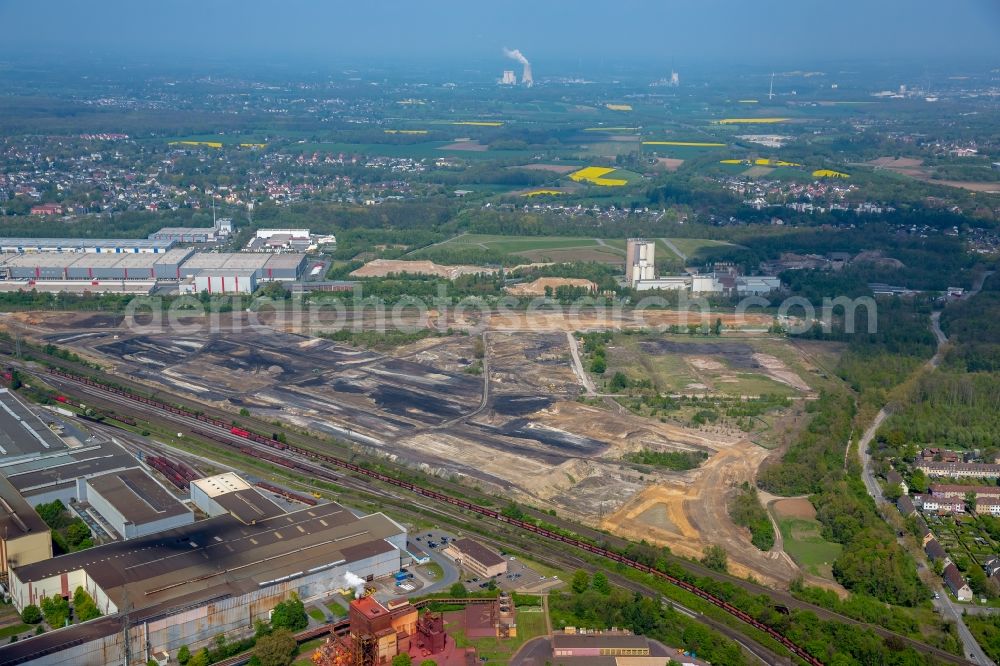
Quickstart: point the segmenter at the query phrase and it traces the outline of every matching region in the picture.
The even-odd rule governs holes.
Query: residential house
[[[946,551],[936,539],[937,538],[931,538],[931,540],[927,542],[924,549],[927,556],[934,562],[942,561],[946,567],[952,563]]]
[[[957,568],[954,564],[949,563],[945,568],[943,572],[943,578],[951,591],[959,601],[968,601],[972,600],[973,596],[972,590],[963,578]]]
[[[1000,465],[995,464],[954,462],[950,463],[940,462],[931,462],[923,460],[916,463],[915,467],[931,477],[972,478],[1000,478]]]
[[[916,510],[913,502],[908,495],[904,494],[897,499],[897,507],[902,516],[905,518],[915,513]]]
[[[977,497],[976,502],[976,514],[983,515],[1000,516],[1000,498],[990,497]]]
[[[896,485],[900,488],[903,495],[907,495],[909,492],[909,488],[902,476],[895,470],[891,470],[886,474],[887,483],[890,485]]]
[[[995,498],[1000,499],[1000,487],[979,485],[973,486],[969,485],[949,484],[931,484],[930,489],[931,494],[936,497],[949,498],[964,498],[966,494],[972,492],[976,494],[977,498]]]

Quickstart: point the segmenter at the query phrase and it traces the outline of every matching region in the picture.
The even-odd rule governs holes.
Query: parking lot
[[[560,584],[559,578],[549,578],[535,571],[514,556],[501,551],[508,564],[508,572],[495,578],[496,586],[503,590],[515,592],[540,592]],[[411,538],[415,544],[433,557],[441,552],[457,536],[440,530],[431,530],[414,534]],[[489,581],[481,579],[473,573],[463,569],[461,573],[461,581],[466,588],[473,591],[489,588]],[[442,557],[450,563],[450,558]]]

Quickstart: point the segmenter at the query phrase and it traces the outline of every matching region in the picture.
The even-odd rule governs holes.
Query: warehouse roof
[[[7,389],[0,389],[0,461],[5,462],[19,457],[66,449],[65,443],[50,430],[41,419]]]
[[[81,569],[121,608],[126,597],[136,610],[180,603],[194,603],[224,595],[230,596],[256,590],[281,578],[296,575],[346,560],[346,551],[402,533],[404,529],[381,513],[358,518],[339,504],[329,503],[278,516],[248,526],[228,514],[124,542],[116,542],[17,568],[13,574],[21,583],[35,582]]]
[[[152,478],[142,469],[136,467],[93,477],[87,480],[87,485],[102,497],[118,511],[129,524],[141,525],[169,517],[190,513],[190,509],[181,502]]]
[[[218,495],[213,498],[221,507],[245,524],[250,524],[286,513],[279,505],[252,488],[248,488]]]
[[[173,246],[173,241],[142,239],[103,239],[81,238],[38,238],[16,237],[0,238],[0,247],[27,247],[31,248],[44,247],[63,248],[67,250],[78,248],[116,247],[134,249],[167,249]]]
[[[267,257],[265,269],[271,268],[278,269],[284,268],[291,269],[297,268],[305,259],[305,255],[296,253],[280,253],[269,255],[261,255]]]
[[[89,268],[151,268],[157,265],[180,263],[193,253],[191,249],[172,249],[163,253],[81,253],[77,252],[51,253],[7,254],[3,258],[3,264],[9,267],[28,268],[65,268],[74,267],[84,269]]]
[[[135,466],[135,458],[119,446],[111,442],[95,441],[84,446],[75,448],[64,448],[54,453],[25,459],[17,463],[4,464],[0,470],[21,493],[27,496],[49,491],[64,485],[67,481],[82,477],[94,476],[111,471],[124,469]]]
[[[478,542],[467,538],[463,538],[453,542],[451,546],[486,567],[496,566],[505,562],[505,559],[501,556]]]

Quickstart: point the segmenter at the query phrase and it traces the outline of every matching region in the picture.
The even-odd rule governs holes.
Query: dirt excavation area
[[[779,551],[762,552],[751,544],[748,533],[733,524],[728,514],[727,503],[743,482],[753,482],[758,468],[768,454],[766,450],[743,439],[731,444],[717,453],[699,468],[669,479],[662,479],[635,496],[620,509],[604,519],[600,524],[604,529],[638,540],[642,539],[669,546],[673,553],[699,559],[708,545],[720,545],[727,550],[730,572],[742,577],[752,575],[765,584],[784,587],[802,572],[788,555]]]
[[[501,497],[556,510],[558,514],[623,535],[667,545],[677,554],[697,558],[709,543],[726,547],[733,572],[784,587],[801,573],[784,551],[761,553],[752,546],[747,531],[731,522],[726,503],[742,482],[753,482],[765,457],[778,454],[751,441],[750,434],[723,422],[696,424],[672,416],[650,417],[631,411],[611,395],[587,395],[575,370],[565,322],[554,320],[535,326],[492,327],[484,334],[434,335],[379,351],[265,325],[178,332],[130,329],[115,316],[46,313],[3,318],[34,343],[55,345],[151,387],[237,412],[244,409],[256,416],[344,441],[363,454],[382,456],[428,473],[460,478]],[[609,365],[617,363],[637,379],[644,370],[664,396],[697,381],[724,387],[730,374],[744,383],[730,389],[735,396],[785,388],[790,396],[810,391],[806,367],[781,339],[735,335],[715,339],[647,333],[617,336],[608,346]],[[629,454],[694,454],[706,458],[699,467],[681,472],[631,461]],[[668,322],[678,313],[656,312],[657,321]]]

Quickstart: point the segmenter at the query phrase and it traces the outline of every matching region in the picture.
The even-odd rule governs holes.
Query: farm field
[[[688,257],[697,257],[700,252],[706,249],[722,247],[734,247],[735,244],[725,241],[721,241],[709,239],[683,238],[667,238],[679,251]],[[668,248],[664,247],[665,250],[672,253]],[[657,251],[661,249],[658,246]]]
[[[624,240],[616,239],[606,240],[583,237],[519,237],[467,234],[446,241],[437,247],[475,246],[505,253],[523,256],[530,261],[542,261],[547,257],[553,261],[601,261],[609,263],[622,263],[624,259]]]
[[[329,142],[309,142],[292,144],[286,149],[290,152],[311,152],[357,154],[391,157],[403,157],[415,159],[434,159],[451,156],[471,160],[514,159],[524,159],[530,157],[533,153],[527,150],[469,150],[467,146],[456,148],[449,147],[455,145],[453,141],[428,141],[424,142],[400,144],[390,143],[351,143]]]

